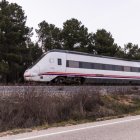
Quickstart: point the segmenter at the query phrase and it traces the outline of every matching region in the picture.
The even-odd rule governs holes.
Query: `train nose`
[[[24,79],[28,81],[29,79],[30,81],[31,74],[30,70],[26,70],[24,74]]]
[[[39,68],[40,67],[36,66],[34,68],[26,70],[24,74],[24,77],[25,81],[36,81],[37,78],[39,74]]]
[[[34,77],[38,76],[38,73],[30,71],[31,70],[26,70],[28,71],[25,71],[24,75],[24,79],[27,81],[32,81]]]

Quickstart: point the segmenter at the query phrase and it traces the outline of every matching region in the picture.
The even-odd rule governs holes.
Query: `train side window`
[[[136,68],[136,72],[139,72],[139,68]]]
[[[66,60],[66,67],[77,68],[93,69],[106,70],[119,71],[134,72],[140,72],[140,68],[136,67],[124,66],[118,65],[104,64],[98,63],[84,62],[80,61]],[[60,61],[58,65],[60,64],[62,65],[61,59],[57,61]]]
[[[94,69],[102,69],[102,64],[96,63],[94,63]]]
[[[77,61],[68,60],[67,63],[67,67],[75,68],[79,68],[79,62]]]
[[[128,66],[124,66],[124,71],[129,72],[130,72],[130,67]]]
[[[58,65],[62,65],[62,59],[58,58]]]
[[[135,72],[139,72],[139,68],[135,68]]]
[[[95,69],[95,64],[93,63],[91,63],[91,69]]]
[[[86,62],[81,62],[80,64],[79,62],[79,67],[87,69],[92,69],[92,63]]]
[[[115,65],[112,65],[112,70],[115,71],[116,69]]]
[[[131,67],[131,72],[140,72],[140,69],[136,67]]]
[[[101,64],[101,68],[102,70],[106,70],[106,64]]]
[[[83,68],[83,63],[85,62],[79,62],[79,68]]]
[[[69,67],[69,60],[66,60],[66,67]]]
[[[107,63],[106,68],[106,70],[113,70],[113,66],[112,65],[108,65]]]
[[[134,72],[140,72],[140,68],[136,68],[136,71]],[[131,71],[132,73],[132,68]]]
[[[115,71],[124,71],[124,67],[123,66],[115,65]]]

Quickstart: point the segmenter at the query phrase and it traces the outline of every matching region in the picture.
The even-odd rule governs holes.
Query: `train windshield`
[[[44,54],[40,55],[42,56],[38,58],[40,59],[38,59],[34,62],[32,64],[29,68],[30,69],[31,68],[39,62],[46,54],[45,52]]]

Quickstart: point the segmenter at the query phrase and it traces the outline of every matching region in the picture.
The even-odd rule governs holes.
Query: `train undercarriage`
[[[67,77],[59,76],[57,77],[53,80],[50,82],[48,83],[50,84],[63,85],[61,84],[66,85],[140,85],[140,80],[130,79],[107,79],[103,78],[105,79],[101,78],[92,78],[76,77]]]

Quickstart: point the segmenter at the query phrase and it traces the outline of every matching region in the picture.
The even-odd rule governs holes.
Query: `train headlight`
[[[33,77],[38,76],[38,73],[32,72],[31,75]]]

